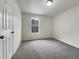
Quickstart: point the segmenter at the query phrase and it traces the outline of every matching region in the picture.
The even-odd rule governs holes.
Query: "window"
[[[32,18],[31,23],[31,32],[34,33],[39,33],[40,32],[39,28],[40,30],[40,23],[38,18]]]

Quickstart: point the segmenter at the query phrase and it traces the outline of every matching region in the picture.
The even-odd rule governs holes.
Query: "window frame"
[[[31,20],[31,34],[40,34],[40,19],[37,17],[32,17]],[[38,26],[38,32],[33,33],[32,30],[32,26]],[[38,20],[39,24],[37,25],[32,25],[32,21],[33,19],[36,20]]]

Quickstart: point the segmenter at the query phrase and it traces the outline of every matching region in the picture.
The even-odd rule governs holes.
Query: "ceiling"
[[[52,6],[48,7],[49,6],[45,5],[45,0],[18,0],[18,2],[20,6],[22,12],[25,12],[35,14],[42,15],[51,16],[55,16],[60,13],[78,4],[79,4],[79,0],[53,0],[53,2]]]

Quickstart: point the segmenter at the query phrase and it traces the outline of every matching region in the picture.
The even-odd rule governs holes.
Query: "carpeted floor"
[[[38,40],[30,41],[22,42],[22,43],[19,48],[15,54],[12,58],[13,59],[79,59],[79,49],[76,48],[66,44],[57,40],[53,39],[45,39],[47,40],[43,39],[42,40]]]

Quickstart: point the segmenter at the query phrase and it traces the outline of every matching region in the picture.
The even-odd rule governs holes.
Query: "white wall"
[[[22,30],[23,34],[22,32],[23,38],[23,40],[29,40],[33,39],[46,38],[51,38],[52,36],[52,32],[51,34],[52,30],[52,17],[44,16],[35,15],[24,13],[22,13],[22,21],[23,19],[22,24],[23,22],[22,27],[23,27]],[[37,16],[40,20],[40,34],[32,34],[31,31],[31,17],[33,16]]]
[[[22,37],[22,33],[21,32],[23,31],[21,30],[22,28],[21,29],[22,25],[21,13],[20,8],[16,0],[12,0],[14,1],[13,4],[13,9],[14,21],[14,53],[15,53],[21,42],[22,38],[20,37]]]
[[[60,14],[53,18],[52,22],[53,26],[52,28],[53,32],[53,37],[57,38],[57,39],[69,44],[79,48],[79,5],[77,6],[76,6]]]

